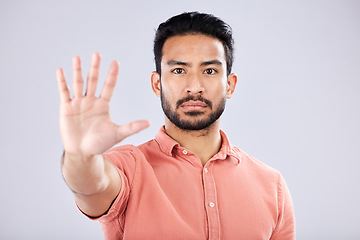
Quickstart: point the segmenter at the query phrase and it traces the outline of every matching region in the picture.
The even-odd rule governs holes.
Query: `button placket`
[[[203,184],[205,196],[205,203],[204,201],[208,222],[207,222],[209,233],[209,239],[213,240],[214,239],[219,239],[220,235],[219,217],[219,213],[217,208],[216,201],[217,196],[216,195],[216,190],[214,178],[212,174],[212,170],[213,164],[212,162],[209,162],[204,166],[203,171]]]

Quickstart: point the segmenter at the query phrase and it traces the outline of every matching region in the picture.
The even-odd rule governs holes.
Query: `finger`
[[[145,120],[138,120],[118,127],[117,136],[117,142],[119,142],[125,138],[138,132],[146,128],[150,125],[149,121]]]
[[[100,61],[101,57],[99,53],[94,53],[92,56],[89,73],[87,81],[87,85],[86,96],[94,96],[95,94],[98,80],[100,67]]]
[[[105,82],[100,97],[107,101],[110,101],[111,98],[115,87],[118,73],[119,67],[119,65],[117,61],[113,61],[110,66],[110,68]]]
[[[59,96],[60,94],[60,100],[61,102],[65,102],[70,100],[70,95],[66,81],[64,75],[63,71],[60,67],[58,70],[57,68],[56,74],[58,86]]]
[[[73,58],[73,85],[74,97],[77,98],[82,96],[83,86],[83,79],[81,71],[81,62],[80,57],[77,56]]]

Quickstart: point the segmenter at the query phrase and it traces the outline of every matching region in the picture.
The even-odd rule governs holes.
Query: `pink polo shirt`
[[[290,195],[284,180],[279,172],[251,157],[238,148],[231,146],[224,132],[221,131],[222,146],[219,152],[215,155],[203,166],[197,156],[180,145],[166,134],[162,127],[154,139],[137,147],[128,145],[113,148],[103,155],[117,166],[122,182],[122,189],[107,213],[99,218],[100,223],[106,239],[154,239],[159,240],[166,239],[208,239],[213,240],[217,239],[232,240],[243,239],[250,240],[279,239],[284,240],[295,239],[295,227],[293,207]]]

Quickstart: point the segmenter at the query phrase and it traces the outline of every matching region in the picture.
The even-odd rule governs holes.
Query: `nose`
[[[204,90],[203,84],[201,78],[202,77],[197,74],[193,74],[189,76],[187,80],[187,85],[186,90],[188,94],[201,94],[203,93],[205,89]]]

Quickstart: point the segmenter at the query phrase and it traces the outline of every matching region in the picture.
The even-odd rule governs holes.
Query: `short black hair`
[[[200,34],[205,35],[216,38],[221,41],[224,47],[227,67],[227,74],[228,76],[231,72],[233,62],[234,42],[232,35],[232,30],[230,26],[226,23],[220,19],[214,16],[214,15],[196,12],[186,12],[179,15],[177,15],[160,24],[156,32],[154,42],[154,54],[156,67],[156,71],[161,75],[161,71],[162,49],[164,44],[167,39],[173,36],[185,35],[190,34]]]

